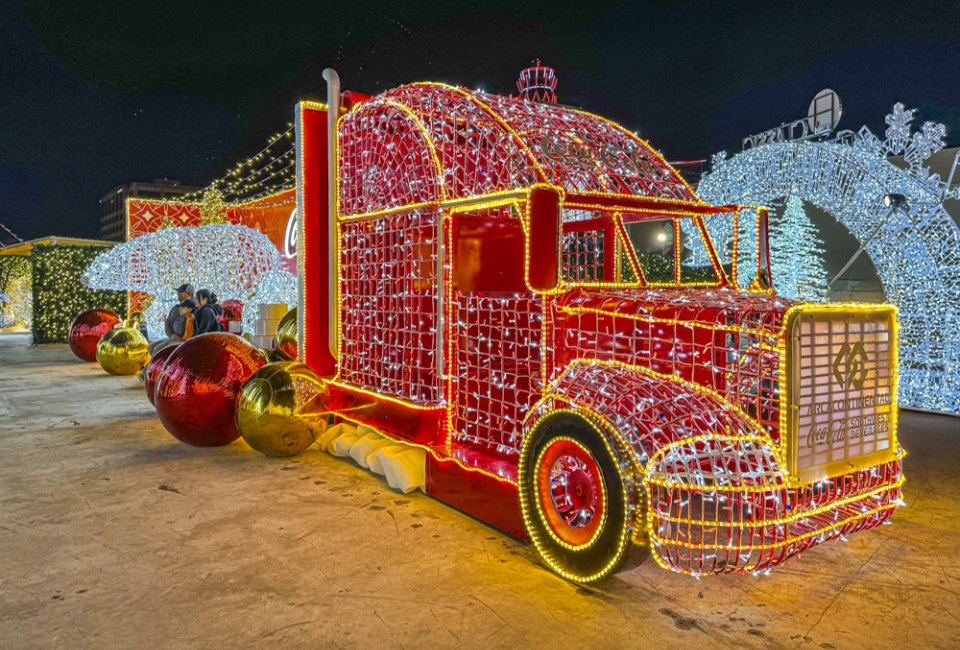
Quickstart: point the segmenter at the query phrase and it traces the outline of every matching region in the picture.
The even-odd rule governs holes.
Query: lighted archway
[[[830,141],[775,143],[758,146],[726,159],[725,151],[713,156],[713,170],[702,179],[697,192],[703,200],[716,204],[768,205],[782,196],[794,195],[830,213],[861,242],[875,267],[889,301],[900,309],[900,393],[903,406],[960,414],[960,258],[960,229],[943,207],[943,199],[955,196],[944,181],[921,165],[931,154],[943,148],[944,125],[926,122],[918,133],[910,133],[913,112],[898,104],[887,118],[886,140],[881,140],[864,126],[856,134],[847,131]],[[906,205],[901,209],[888,208],[884,200],[890,193],[906,196]],[[905,170],[889,162],[888,156],[902,154],[908,166]]]

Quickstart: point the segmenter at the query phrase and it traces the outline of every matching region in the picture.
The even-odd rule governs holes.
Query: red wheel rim
[[[606,502],[601,472],[592,454],[584,447],[571,439],[559,438],[550,442],[542,451],[538,468],[539,509],[553,533],[561,541],[572,546],[582,546],[591,542],[600,529],[604,519]]]

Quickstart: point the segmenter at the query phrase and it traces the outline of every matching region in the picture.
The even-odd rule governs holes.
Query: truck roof
[[[700,203],[684,179],[646,142],[615,122],[580,110],[480,92],[427,81],[399,87],[360,103],[339,121],[340,209],[342,215],[356,215],[410,205],[433,204],[525,189],[539,183],[549,183],[575,193],[595,193]]]

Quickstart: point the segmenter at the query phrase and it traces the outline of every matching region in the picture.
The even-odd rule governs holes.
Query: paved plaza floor
[[[372,473],[313,448],[295,459],[267,459],[239,441],[223,448],[197,449],[181,444],[164,431],[141,389],[74,358],[65,346],[29,346],[29,335],[0,335],[0,648],[328,648],[686,648],[956,648],[960,624],[960,418],[904,412],[900,435],[907,450],[905,500],[892,525],[813,549],[768,576],[691,578],[666,572],[637,550],[631,568],[587,589],[556,577],[540,565],[533,550],[420,493],[398,494]]]

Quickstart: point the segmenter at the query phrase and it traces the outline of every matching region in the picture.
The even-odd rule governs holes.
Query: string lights
[[[81,283],[81,276],[94,259],[101,255],[102,247],[68,245],[53,243],[34,245],[31,250],[33,307],[32,332],[34,343],[63,343],[67,341],[70,323],[77,314],[92,308],[108,309],[120,313],[126,313],[127,298],[125,293],[106,290],[96,290]]]
[[[856,132],[843,131],[830,141],[775,143],[751,148],[728,159],[725,151],[713,156],[713,170],[704,176],[697,190],[702,198],[714,204],[745,203],[770,205],[784,197],[795,197],[824,209],[846,227],[864,246],[883,285],[887,300],[899,307],[903,366],[900,370],[902,405],[960,414],[960,343],[952,333],[960,329],[960,313],[955,306],[960,286],[960,228],[944,207],[944,200],[960,197],[960,191],[923,166],[924,161],[944,147],[945,126],[927,121],[916,133],[910,128],[915,112],[898,103],[885,119],[887,126],[883,140],[864,126]],[[715,241],[728,241],[732,227],[731,218],[717,217],[707,221]],[[884,200],[892,194],[905,196],[905,205],[888,206]],[[888,158],[903,155],[905,167],[894,164]]]
[[[221,193],[218,189],[214,187],[205,192],[200,210],[200,226],[227,223],[225,202]]]
[[[281,192],[293,188],[295,180],[295,151],[293,139],[294,130],[292,123],[288,123],[286,128],[270,137],[265,147],[252,156],[238,163],[222,177],[215,180],[202,190],[180,197],[183,202],[198,201],[215,189],[229,203],[243,202]]]

